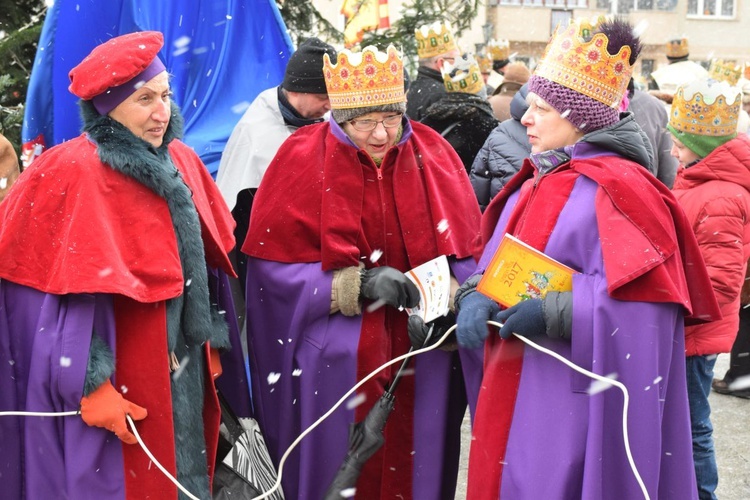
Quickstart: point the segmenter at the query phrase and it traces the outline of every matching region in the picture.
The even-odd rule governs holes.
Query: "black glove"
[[[485,321],[495,319],[495,315],[500,312],[500,307],[496,302],[479,292],[475,290],[464,294],[457,303],[459,307],[459,311],[457,319],[457,328],[456,333],[458,342],[462,347],[473,348],[481,347],[488,334],[488,326]]]
[[[397,308],[406,307],[412,308],[418,305],[420,297],[419,291],[414,283],[406,277],[406,275],[397,269],[387,266],[384,266],[375,268],[363,270],[361,276],[361,287],[360,294],[361,296],[375,301],[380,300],[387,304]]]
[[[456,317],[454,313],[450,312],[444,316],[439,317],[430,322],[426,323],[416,313],[410,316],[408,322],[408,332],[411,343],[415,349],[419,349],[430,346],[437,342],[445,333],[448,329],[454,325],[456,321]],[[431,327],[432,332],[428,340],[427,337]]]
[[[542,305],[542,299],[528,299],[498,313],[496,316],[497,321],[504,323],[499,333],[502,339],[506,339],[514,333],[526,337],[532,337],[546,334],[546,322]]]

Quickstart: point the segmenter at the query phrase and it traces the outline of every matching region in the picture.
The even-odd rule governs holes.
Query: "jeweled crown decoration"
[[[425,25],[415,30],[415,36],[417,44],[417,51],[419,59],[426,59],[448,53],[458,48],[453,35],[451,26],[449,22],[442,22],[438,21],[430,25]]]
[[[742,66],[737,64],[735,61],[726,61],[719,59],[714,59],[711,63],[708,72],[710,77],[717,81],[724,81],[733,86],[737,84],[742,76]]]
[[[667,42],[666,47],[666,53],[667,57],[672,58],[678,58],[687,57],[689,54],[689,47],[687,38],[682,38],[678,39],[674,39]]]
[[[478,54],[476,58],[481,73],[489,73],[492,69],[492,59],[487,55],[482,54]]]
[[[499,61],[508,60],[510,57],[510,48],[508,40],[497,40],[493,39],[488,42],[487,47],[488,52],[490,56],[493,61]]]
[[[352,52],[344,48],[338,54],[336,64],[332,64],[329,57],[325,53],[323,71],[331,107],[335,109],[349,109],[405,102],[403,64],[401,56],[393,45],[389,45],[385,53],[372,46],[365,47],[361,52]]]
[[[719,82],[708,79],[702,79],[693,81],[678,88],[673,100],[670,113],[669,124],[678,131],[696,135],[721,137],[736,133],[741,100],[741,93],[739,89],[731,86],[726,82]]]
[[[484,86],[484,83],[478,63],[470,56],[456,60],[456,67],[446,62],[442,69],[442,74],[445,87],[448,92],[457,92],[475,94],[479,93]]]
[[[612,107],[617,107],[621,102],[632,73],[632,67],[629,61],[631,50],[626,44],[613,56],[607,52],[608,37],[601,32],[591,36],[595,28],[605,19],[599,16],[594,23],[585,19],[573,21],[566,29],[559,26],[547,46],[535,71],[536,75],[557,83]]]

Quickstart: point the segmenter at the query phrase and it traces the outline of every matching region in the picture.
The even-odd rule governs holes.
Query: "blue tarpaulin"
[[[185,120],[185,142],[199,154],[211,173],[215,175],[224,146],[235,124],[258,93],[281,82],[286,64],[293,48],[274,0],[57,0],[48,10],[29,83],[22,135],[25,157],[38,143],[47,148],[79,135],[81,127],[76,97],[68,91],[68,72],[97,45],[113,37],[134,31],[155,30],[164,33],[165,44],[159,55],[170,73],[175,102],[180,106]]]

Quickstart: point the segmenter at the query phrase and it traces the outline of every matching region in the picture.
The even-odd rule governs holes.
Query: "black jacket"
[[[448,93],[427,108],[423,115],[421,122],[440,133],[451,145],[460,157],[468,174],[475,157],[484,143],[488,135],[494,130],[498,123],[488,102],[484,99],[473,94],[461,93]]]
[[[482,212],[492,199],[508,181],[520,168],[524,159],[529,156],[531,149],[526,133],[526,127],[519,122],[529,106],[525,100],[528,93],[528,88],[525,84],[514,96],[511,102],[511,118],[502,122],[490,133],[482,147],[479,151],[470,169],[470,180]]]
[[[447,94],[443,81],[441,73],[438,71],[427,67],[419,66],[417,78],[411,83],[407,96],[407,104],[406,113],[409,118],[417,121],[421,121],[427,108],[432,104]]]

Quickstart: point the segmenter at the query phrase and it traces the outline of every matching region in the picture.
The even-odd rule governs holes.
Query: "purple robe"
[[[96,332],[114,351],[116,333],[112,294],[50,294],[0,279],[0,411],[14,410],[47,412],[78,411],[82,397],[92,333]],[[0,497],[37,499],[60,498],[101,500],[125,498],[122,445],[127,447],[112,432],[85,424],[80,415],[62,417],[0,416]],[[219,379],[229,400],[239,415],[249,415],[249,394],[237,327],[226,276],[223,272],[213,273],[209,269],[209,285],[212,295],[227,312],[231,342],[236,348],[222,355],[223,375]],[[117,388],[117,372],[111,380]]]
[[[332,273],[322,271],[319,263],[287,264],[248,258],[247,302],[249,350],[254,409],[276,466],[287,448],[301,433],[334,405],[356,382],[357,354],[362,316],[347,317],[339,313],[330,314]],[[442,492],[455,489],[460,445],[460,428],[468,399],[472,415],[481,379],[481,350],[460,350],[454,352],[434,351],[420,355],[411,361],[415,379],[413,474],[413,496],[420,499],[440,499]],[[354,409],[344,404],[302,440],[284,463],[282,484],[287,498],[322,498],[347,453],[349,427],[354,421]],[[459,281],[463,281],[475,268],[472,258],[452,262],[452,271]],[[371,407],[374,401],[363,401],[363,405]],[[396,389],[396,406],[400,403]]]
[[[605,376],[612,375],[627,387],[630,399],[627,418],[629,442],[637,468],[652,498],[696,498],[685,376],[683,310],[679,304],[620,301],[609,297],[594,204],[597,183],[580,175],[549,239],[544,253],[582,272],[573,277],[573,329],[571,340],[553,340],[543,336],[531,339],[589,370]],[[469,492],[487,490],[488,481],[500,480],[500,499],[629,499],[644,498],[626,458],[622,428],[623,394],[613,386],[603,392],[588,394],[593,381],[548,355],[528,346],[523,346],[522,370],[509,429],[500,429],[494,422],[475,420],[475,439],[492,432],[509,432],[501,478],[473,477],[472,466],[485,458],[471,449]],[[509,198],[479,263],[478,272],[484,270],[499,243],[518,198],[518,191]],[[480,395],[479,405],[494,404]]]

